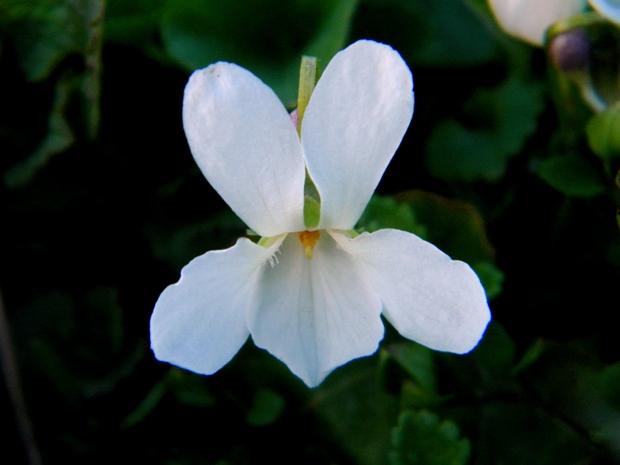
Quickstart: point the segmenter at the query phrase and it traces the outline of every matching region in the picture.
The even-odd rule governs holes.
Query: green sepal
[[[304,195],[304,221],[305,227],[309,229],[316,228],[320,221],[320,202],[316,200],[316,199],[309,195]]]
[[[309,229],[316,228],[320,222],[320,195],[314,183],[310,177],[307,171],[304,186],[304,223],[306,228]]]
[[[598,24],[609,24],[608,20],[598,13],[590,11],[577,15],[565,18],[558,21],[551,25],[547,31],[544,40],[545,44],[549,44],[554,37],[565,32],[582,27],[587,27]]]
[[[301,136],[301,132],[303,117],[316,83],[317,61],[317,57],[306,56],[302,56],[300,71],[297,112],[297,126],[298,132]]]

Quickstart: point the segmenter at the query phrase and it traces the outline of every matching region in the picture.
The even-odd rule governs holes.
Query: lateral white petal
[[[367,204],[385,169],[399,145],[409,125],[413,112],[413,85],[411,73],[400,55],[389,46],[370,41],[358,41],[333,57],[319,80],[306,110],[302,125],[302,142],[308,170],[321,196],[321,220],[319,228],[349,229],[354,226]]]
[[[352,240],[343,235],[333,234],[342,249],[350,252],[364,269],[384,304],[383,314],[402,335],[436,350],[460,353],[465,353],[474,348],[481,338],[490,319],[490,313],[484,290],[477,276],[467,264],[453,260],[434,246],[412,234],[397,230],[386,229],[370,234],[364,233]]]
[[[274,252],[282,241],[281,239],[268,248],[259,246],[242,237],[233,247],[225,250],[211,251],[194,259],[183,268],[179,282],[166,288],[157,300],[150,324],[151,346],[157,358],[198,373],[211,374],[218,370],[230,360],[245,342],[249,334],[246,322],[246,310],[253,305],[258,271]]]
[[[299,138],[286,110],[273,91],[250,72],[234,64],[219,62],[192,74],[185,89],[183,108],[183,123],[191,151],[198,165],[209,182],[243,221],[261,236],[270,237],[286,232],[303,230],[303,189],[305,177],[305,168]]]
[[[545,32],[548,27],[559,20],[583,12],[588,0],[489,0],[490,7],[501,27],[508,33],[535,46],[542,46]]]
[[[254,342],[281,360],[310,387],[318,385],[333,369],[349,360],[374,353],[383,335],[384,329],[380,318],[381,302],[366,278],[356,266],[351,257],[340,249],[329,235],[323,231],[314,249],[313,259],[308,260],[296,234],[290,234],[281,246],[281,254],[276,255],[278,262],[272,268],[264,267],[257,285],[260,289],[258,310],[249,319],[248,323]]]
[[[590,0],[590,5],[602,15],[611,21],[620,24],[620,1],[616,0]]]

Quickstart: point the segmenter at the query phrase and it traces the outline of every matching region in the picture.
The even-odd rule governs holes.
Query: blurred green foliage
[[[0,0],[0,119],[2,243],[0,282],[25,404],[21,407],[7,387],[0,390],[3,431],[7,431],[0,463],[33,463],[36,448],[45,463],[244,464],[248,463],[377,464],[611,464],[620,462],[620,359],[616,319],[620,273],[620,180],[618,105],[620,40],[617,28],[599,19],[583,23],[593,50],[588,78],[565,74],[550,63],[548,53],[516,42],[501,31],[483,0],[241,0]],[[300,54],[317,55],[323,68],[337,51],[361,37],[387,43],[399,51],[413,71],[417,108],[409,131],[357,226],[360,231],[394,227],[416,234],[473,267],[486,289],[494,318],[478,348],[465,356],[437,353],[401,337],[386,323],[386,336],[377,354],[337,369],[318,389],[308,390],[284,365],[249,342],[228,366],[206,378],[156,361],[148,349],[149,317],[158,295],[190,259],[209,250],[230,247],[247,229],[207,184],[194,163],[181,130],[182,91],[190,71],[222,59],[248,68],[271,86],[290,109],[295,107]],[[18,423],[29,418],[35,442],[28,443]],[[608,106],[598,111],[581,98],[589,92]]]

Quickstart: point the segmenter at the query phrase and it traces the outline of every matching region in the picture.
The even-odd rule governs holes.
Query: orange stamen
[[[313,255],[313,249],[320,236],[320,231],[317,230],[313,231],[307,231],[307,230],[298,233],[299,238],[304,248],[305,255],[309,259],[311,259]]]

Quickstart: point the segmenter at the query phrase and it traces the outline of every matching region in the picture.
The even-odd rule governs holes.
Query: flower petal
[[[413,85],[411,73],[400,55],[389,46],[370,41],[359,41],[334,56],[319,80],[306,110],[302,125],[302,143],[309,173],[321,195],[321,220],[319,228],[351,229],[362,213],[389,162],[399,145],[409,125],[413,112]]]
[[[588,0],[489,0],[490,6],[500,26],[508,33],[535,46],[542,46],[546,29],[558,20],[580,13],[585,9]]]
[[[590,5],[602,15],[611,21],[620,24],[620,1],[616,0],[590,0]]]
[[[242,237],[233,247],[225,250],[211,251],[194,259],[182,270],[179,282],[166,288],[157,301],[150,323],[151,345],[157,358],[201,374],[212,374],[228,362],[246,341],[249,334],[246,322],[246,311],[253,303],[257,275],[261,265],[273,255],[281,243],[282,238],[268,248],[259,246]]]
[[[303,189],[305,177],[305,167],[298,135],[286,110],[273,91],[250,72],[234,64],[219,62],[192,74],[185,89],[183,108],[183,122],[186,134],[193,156],[206,178],[241,219],[258,234],[271,237],[286,232],[303,230]]]
[[[310,387],[316,386],[336,367],[352,359],[372,354],[376,351],[384,331],[380,316],[381,302],[365,277],[355,265],[351,257],[338,248],[332,238],[323,231],[315,246],[312,259],[307,259],[297,235],[290,234],[284,242],[276,264],[272,268],[266,267],[262,270],[258,285],[260,289],[258,311],[249,317],[248,323],[254,342],[281,360]]]
[[[342,249],[351,253],[366,272],[374,288],[381,298],[384,306],[383,314],[402,335],[436,350],[460,353],[465,353],[474,348],[482,336],[491,317],[484,290],[477,276],[469,266],[463,262],[453,260],[434,246],[412,234],[397,230],[386,229],[370,234],[364,233],[353,240],[342,234],[333,234],[334,238]]]

